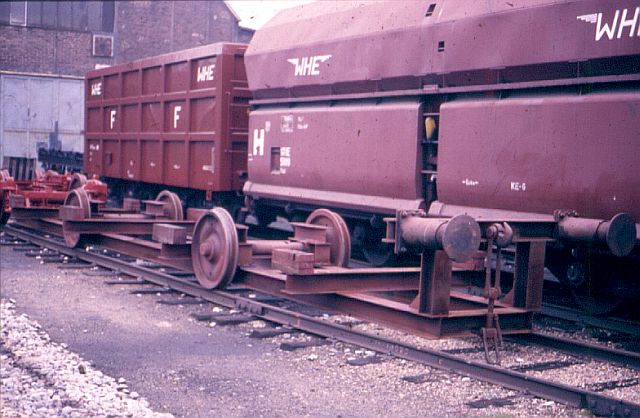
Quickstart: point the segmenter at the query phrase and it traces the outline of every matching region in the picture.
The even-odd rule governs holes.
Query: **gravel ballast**
[[[155,413],[148,408],[148,402],[140,397],[137,393],[129,391],[123,377],[117,380],[95,369],[84,359],[66,349],[65,345],[52,342],[49,336],[36,321],[31,321],[26,314],[16,315],[14,301],[2,299],[0,303],[0,314],[2,325],[0,343],[0,410],[3,417],[46,417],[57,416],[72,417],[105,416],[168,417],[173,415]]]
[[[226,327],[194,320],[190,314],[220,313],[228,310],[209,304],[166,305],[156,303],[162,299],[181,300],[180,294],[130,294],[141,285],[105,285],[105,281],[118,280],[113,274],[98,276],[94,271],[64,269],[27,257],[6,246],[0,248],[0,286],[5,303],[11,298],[16,301],[2,306],[2,344],[14,320],[5,320],[5,312],[32,325],[36,329],[25,337],[19,361],[11,354],[3,352],[2,387],[2,416],[127,416],[153,416],[154,411],[179,416],[423,416],[430,417],[487,416],[583,416],[588,412],[412,362],[373,353],[358,347],[333,341],[326,345],[287,351],[279,349],[282,342],[317,338],[301,333],[260,340],[248,337],[252,330],[267,325],[261,321]],[[46,381],[28,370],[44,370],[53,375],[53,362],[44,354],[49,350],[66,352],[64,359],[59,361],[66,377],[71,379],[91,377],[90,383],[78,384],[82,395],[55,380]],[[477,339],[441,340],[442,348],[476,347]],[[353,361],[374,355],[381,357],[379,362],[357,366]],[[375,325],[363,325],[371,333],[385,333]],[[101,403],[113,393],[115,401]],[[27,358],[32,362],[30,368],[22,367]],[[32,404],[30,413],[22,404]]]

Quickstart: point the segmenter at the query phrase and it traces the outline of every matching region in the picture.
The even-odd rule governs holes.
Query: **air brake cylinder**
[[[629,214],[623,213],[619,213],[609,221],[594,219],[580,218],[569,216],[562,217],[558,222],[558,227],[559,237],[564,240],[591,243],[604,243],[614,255],[621,257],[628,255],[633,249],[636,242],[637,233],[636,229],[636,225],[633,219]]]
[[[459,215],[452,218],[428,218],[423,211],[399,211],[395,219],[387,219],[387,238],[385,242],[395,243],[396,253],[404,253],[410,249],[419,252],[426,250],[444,250],[451,260],[458,262],[464,262],[471,258],[478,250],[481,240],[481,231],[477,222],[471,217],[467,215]]]

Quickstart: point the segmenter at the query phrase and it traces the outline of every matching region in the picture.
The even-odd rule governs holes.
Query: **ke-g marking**
[[[513,191],[519,192],[522,191],[522,192],[526,191],[526,189],[527,187],[525,182],[512,182],[514,181],[510,182],[510,190]]]

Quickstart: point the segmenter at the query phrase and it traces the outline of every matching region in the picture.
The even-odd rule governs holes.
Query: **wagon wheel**
[[[84,215],[85,219],[91,218],[91,207],[88,194],[86,192],[82,187],[69,192],[66,197],[64,202],[64,206],[79,207],[84,209]],[[63,222],[63,234],[65,242],[70,248],[74,248],[79,244],[82,237],[80,233],[65,230]]]
[[[224,208],[215,208],[203,214],[197,221],[193,232],[191,250],[193,268],[196,276],[201,286],[207,289],[224,288],[231,282],[235,274],[238,261],[239,248],[237,231],[231,215]]]
[[[80,173],[74,173],[70,182],[69,183],[68,189],[69,191],[74,190],[80,188],[86,184],[87,180],[86,176]]]
[[[613,262],[603,263],[602,258],[594,257],[581,261],[573,261],[567,268],[567,280],[573,300],[586,312],[592,315],[602,315],[609,314],[620,309],[625,303],[625,299],[619,295],[624,294],[625,280],[625,269]]]
[[[178,195],[174,193],[167,190],[162,190],[157,196],[155,200],[165,203],[165,212],[168,218],[175,221],[180,221],[184,219],[182,204]]]
[[[9,206],[8,202],[9,198],[9,191],[0,191],[0,225],[6,224],[10,216]],[[8,170],[4,169],[0,171],[0,182],[5,182],[9,180],[10,176]]]
[[[10,216],[10,212],[7,207],[6,209],[5,206],[5,200],[8,200],[9,196],[9,194],[8,193],[0,192],[0,225],[5,225],[7,222]]]
[[[372,265],[377,267],[387,265],[395,260],[394,253],[394,249],[392,245],[382,242],[383,235],[377,230],[371,227],[368,223],[362,222],[358,222],[353,229],[352,235],[354,249],[359,249],[367,262]]]
[[[306,223],[323,226],[327,226],[327,241],[330,245],[331,251],[330,261],[334,265],[342,267],[347,267],[349,263],[351,254],[351,240],[347,225],[341,216],[327,209],[317,209],[306,218]]]
[[[366,261],[374,266],[378,267],[388,265],[395,260],[394,254],[394,250],[392,245],[385,243],[381,241],[376,241],[375,243],[369,242],[366,246],[362,247],[362,252]]]

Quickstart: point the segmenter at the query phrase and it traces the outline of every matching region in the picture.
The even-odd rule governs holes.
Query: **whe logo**
[[[91,85],[91,96],[100,96],[102,92],[102,82],[98,82]]]
[[[288,62],[294,65],[294,76],[315,76],[320,74],[319,64],[324,62],[330,59],[333,56],[329,54],[330,55],[321,55],[287,59]]]
[[[209,65],[199,66],[197,69],[197,82],[199,82],[210,81],[214,79],[214,74],[215,64],[213,64]]]
[[[596,13],[577,16],[577,19],[589,23],[596,25],[595,37],[595,41],[600,41],[605,35],[610,41],[615,38],[619,39],[624,35],[628,34],[628,37],[640,37],[640,26],[639,22],[640,12],[640,6],[629,12],[630,9],[616,10],[610,23],[603,13]]]

